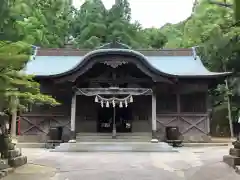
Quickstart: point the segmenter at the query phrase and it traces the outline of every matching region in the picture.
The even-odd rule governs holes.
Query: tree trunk
[[[234,138],[233,126],[232,119],[231,104],[229,95],[227,93],[227,100],[228,112],[229,126],[230,130],[231,138]],[[229,91],[228,81],[226,78],[225,83],[225,84],[227,92]]]
[[[11,100],[11,108],[10,106],[11,110],[11,135],[12,137],[16,137],[16,127],[17,111],[18,101],[17,97],[13,96],[12,95],[10,102]]]

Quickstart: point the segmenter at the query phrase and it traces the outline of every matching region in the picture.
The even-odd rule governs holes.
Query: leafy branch
[[[233,4],[228,3],[226,2],[228,1],[224,0],[224,2],[218,2],[213,0],[209,0],[209,3],[212,4],[218,5],[223,7],[232,8],[233,8]]]

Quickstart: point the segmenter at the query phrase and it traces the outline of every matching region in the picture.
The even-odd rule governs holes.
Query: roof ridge
[[[190,48],[165,48],[163,49],[132,49],[130,50],[139,51],[192,51],[192,49]],[[88,49],[72,48],[39,48],[39,50],[49,50],[47,51],[54,50],[59,50],[74,51],[93,51],[97,49]]]
[[[78,49],[70,48],[72,49],[66,48],[39,48],[37,54],[37,56],[83,56],[93,51],[96,51],[96,49],[92,50],[88,49]],[[193,56],[193,50],[190,48],[180,48],[178,49],[136,49],[129,49],[129,50],[141,53],[146,56]],[[113,48],[108,50],[122,50],[120,49],[116,49]],[[109,49],[105,49],[106,51]]]

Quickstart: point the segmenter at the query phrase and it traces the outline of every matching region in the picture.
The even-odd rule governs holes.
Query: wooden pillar
[[[75,127],[76,111],[76,93],[74,93],[72,97],[71,106],[71,130],[70,141],[68,142],[76,142],[76,136]]]
[[[177,110],[178,116],[180,114],[181,110],[181,105],[180,94],[178,93],[176,94],[177,106]]]
[[[158,143],[157,138],[157,133],[156,135],[157,128],[157,124],[156,109],[156,89],[154,88],[151,90],[153,91],[152,94],[152,142],[156,142],[157,141]]]
[[[210,101],[208,93],[206,93],[206,105],[207,119],[207,134],[210,134],[210,120],[212,112],[210,104]]]

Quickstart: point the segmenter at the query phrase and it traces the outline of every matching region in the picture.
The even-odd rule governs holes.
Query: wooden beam
[[[194,117],[198,117],[205,116],[205,117],[209,115],[206,113],[193,113],[195,112],[189,113],[178,113],[174,112],[172,113],[163,113],[165,114],[161,113],[156,114],[159,116],[170,117],[175,116],[179,116]]]
[[[156,130],[157,132],[157,119],[156,106],[156,102],[157,104],[156,99],[156,90],[157,89],[153,88],[152,97],[152,139],[157,139]]]
[[[87,78],[79,80],[81,82],[90,82],[97,83],[95,82],[100,83],[113,83],[111,82],[118,83],[133,83],[148,82],[152,82],[152,80],[151,79],[143,78],[119,78],[115,80],[111,78],[98,78],[86,79]]]
[[[177,113],[180,113],[181,111],[181,103],[180,98],[181,98],[179,93],[176,94],[176,99],[177,103],[176,101],[177,105]]]
[[[35,113],[29,114],[31,113],[27,114],[29,113],[25,113],[20,115],[22,116],[20,117],[65,117],[68,115],[60,114],[42,114],[44,113],[40,114],[33,114]]]
[[[119,88],[115,87],[117,88],[77,88],[76,92],[78,96],[79,95],[85,95],[89,96],[102,95],[130,95],[128,94],[135,95],[150,95],[152,94],[152,90],[151,89],[143,88]]]

